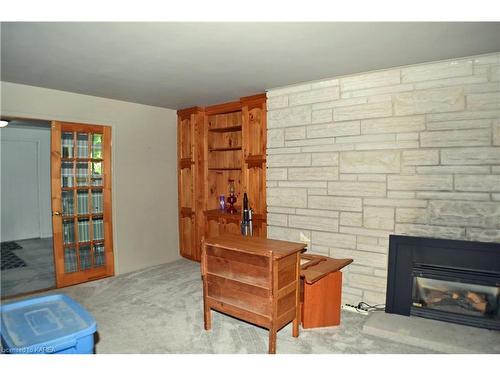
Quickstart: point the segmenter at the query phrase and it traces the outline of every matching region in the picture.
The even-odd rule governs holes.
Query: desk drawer
[[[244,253],[216,247],[207,246],[207,266],[206,273],[215,275],[229,279],[257,286],[263,288],[271,289],[269,258],[267,257]]]
[[[264,316],[271,316],[271,294],[270,290],[229,279],[212,274],[208,274],[206,277],[208,297],[210,297],[218,301]]]

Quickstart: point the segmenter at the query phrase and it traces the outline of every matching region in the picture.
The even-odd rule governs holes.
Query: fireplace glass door
[[[493,320],[494,321],[500,321],[500,287],[474,284],[465,282],[450,281],[418,276],[414,276],[412,310],[417,309],[424,309],[433,310],[437,313],[448,313]]]

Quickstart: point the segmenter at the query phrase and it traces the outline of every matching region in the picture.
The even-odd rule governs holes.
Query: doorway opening
[[[51,123],[46,121],[23,119],[10,119],[8,126],[0,128],[1,192],[1,289],[1,298],[14,296],[52,288],[56,286],[54,263],[51,198]]]

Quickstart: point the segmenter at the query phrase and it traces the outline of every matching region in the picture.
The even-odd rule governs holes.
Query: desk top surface
[[[209,246],[217,246],[237,251],[272,257],[278,259],[294,253],[302,251],[306,246],[306,244],[302,243],[268,239],[257,237],[250,237],[232,234],[225,234],[220,236],[207,238],[204,243]]]

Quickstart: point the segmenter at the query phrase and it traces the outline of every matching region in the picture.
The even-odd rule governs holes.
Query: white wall
[[[267,163],[268,234],[271,238],[309,241],[309,250],[339,258],[354,258],[354,263],[345,270],[343,297],[346,302],[384,303],[387,273],[388,238],[391,233],[500,243],[500,53],[370,72],[268,90],[268,152]]]
[[[1,241],[8,241],[40,237],[52,237],[50,190],[50,127],[25,127],[8,127],[0,129],[1,149],[1,216]]]
[[[5,82],[1,82],[0,102],[2,115],[47,120],[57,120],[108,125],[112,126],[113,225],[115,260],[115,273],[123,273],[179,259],[178,242],[176,155],[176,112],[173,110],[42,88]]]

